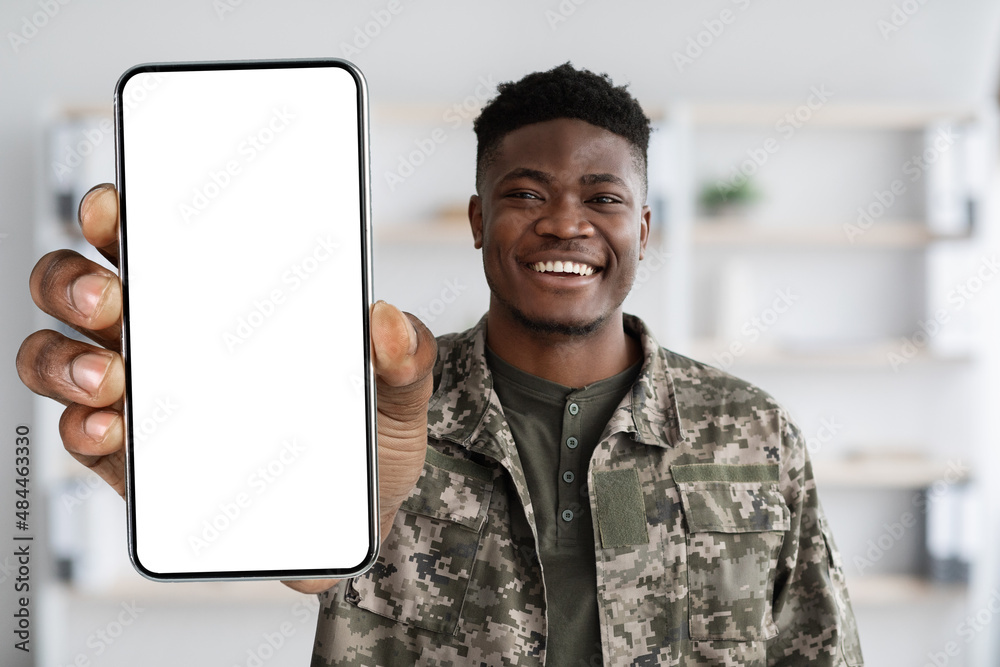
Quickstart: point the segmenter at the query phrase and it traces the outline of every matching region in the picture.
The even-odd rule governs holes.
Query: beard
[[[592,335],[599,330],[610,317],[610,312],[589,322],[577,323],[570,323],[539,318],[533,318],[512,304],[497,296],[498,300],[504,305],[518,323],[530,331],[542,335],[554,335],[573,338],[583,338]]]
[[[534,333],[545,336],[557,336],[571,338],[584,338],[595,334],[611,317],[624,301],[628,291],[623,294],[616,307],[589,321],[579,322],[569,322],[532,316],[525,312],[503,296],[501,291],[496,286],[487,270],[486,278],[492,297],[498,301],[512,316],[517,323]]]

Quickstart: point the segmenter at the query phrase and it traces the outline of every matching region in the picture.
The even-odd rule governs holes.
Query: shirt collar
[[[464,332],[439,337],[439,352],[435,370],[437,388],[430,401],[428,413],[428,432],[431,437],[469,447],[475,443],[477,449],[487,446],[482,436],[502,427],[502,409],[493,387],[493,380],[485,358],[485,334],[487,317],[485,314],[476,325]],[[623,319],[626,330],[639,336],[644,358],[638,378],[610,420],[605,434],[623,431],[631,434],[633,439],[644,444],[664,447],[678,445],[682,440],[673,377],[668,363],[669,353],[660,347],[641,318],[626,314]]]

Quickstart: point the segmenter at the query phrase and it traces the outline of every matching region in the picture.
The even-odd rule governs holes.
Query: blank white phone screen
[[[122,278],[126,294],[129,422],[132,450],[132,553],[138,570],[155,578],[186,573],[246,574],[356,568],[373,548],[368,387],[367,293],[362,151],[367,148],[359,130],[359,82],[341,66],[137,72],[119,86],[123,251]]]

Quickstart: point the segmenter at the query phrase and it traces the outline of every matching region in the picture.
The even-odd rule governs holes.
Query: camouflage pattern
[[[645,356],[640,377],[613,414],[590,461],[589,480],[618,469],[637,476],[647,533],[603,544],[599,524],[620,507],[601,509],[598,494],[591,494],[603,658],[606,665],[732,666],[863,665],[856,628],[839,558],[817,498],[803,437],[781,408],[766,393],[723,372],[660,348],[639,319],[626,315],[626,327],[640,335]],[[544,665],[546,620],[542,574],[531,537],[537,535],[523,470],[484,358],[485,318],[470,331],[440,337],[434,394],[429,407],[429,454],[420,480],[401,510],[372,570],[323,593],[312,663],[315,667],[338,665]],[[512,530],[512,503],[521,503],[530,530]]]

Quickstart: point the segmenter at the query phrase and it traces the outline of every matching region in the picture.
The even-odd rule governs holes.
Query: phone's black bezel
[[[378,492],[375,386],[370,356],[371,256],[369,122],[367,84],[360,70],[352,62],[337,58],[208,61],[144,63],[131,67],[122,74],[115,87],[114,100],[116,174],[119,200],[119,272],[122,290],[122,318],[121,351],[124,364],[126,385],[124,404],[126,491],[129,556],[134,568],[143,576],[154,581],[205,581],[345,578],[362,574],[376,562],[380,540]],[[133,449],[134,439],[132,414],[127,236],[127,186],[124,173],[124,111],[122,103],[124,88],[130,79],[139,74],[161,72],[271,69],[325,68],[341,68],[352,76],[357,92],[359,191],[361,210],[360,230],[362,263],[362,317],[364,332],[364,379],[366,403],[369,539],[369,548],[362,562],[350,568],[230,571],[156,572],[142,565],[137,552],[137,531],[135,511]],[[320,508],[318,516],[332,508]]]

